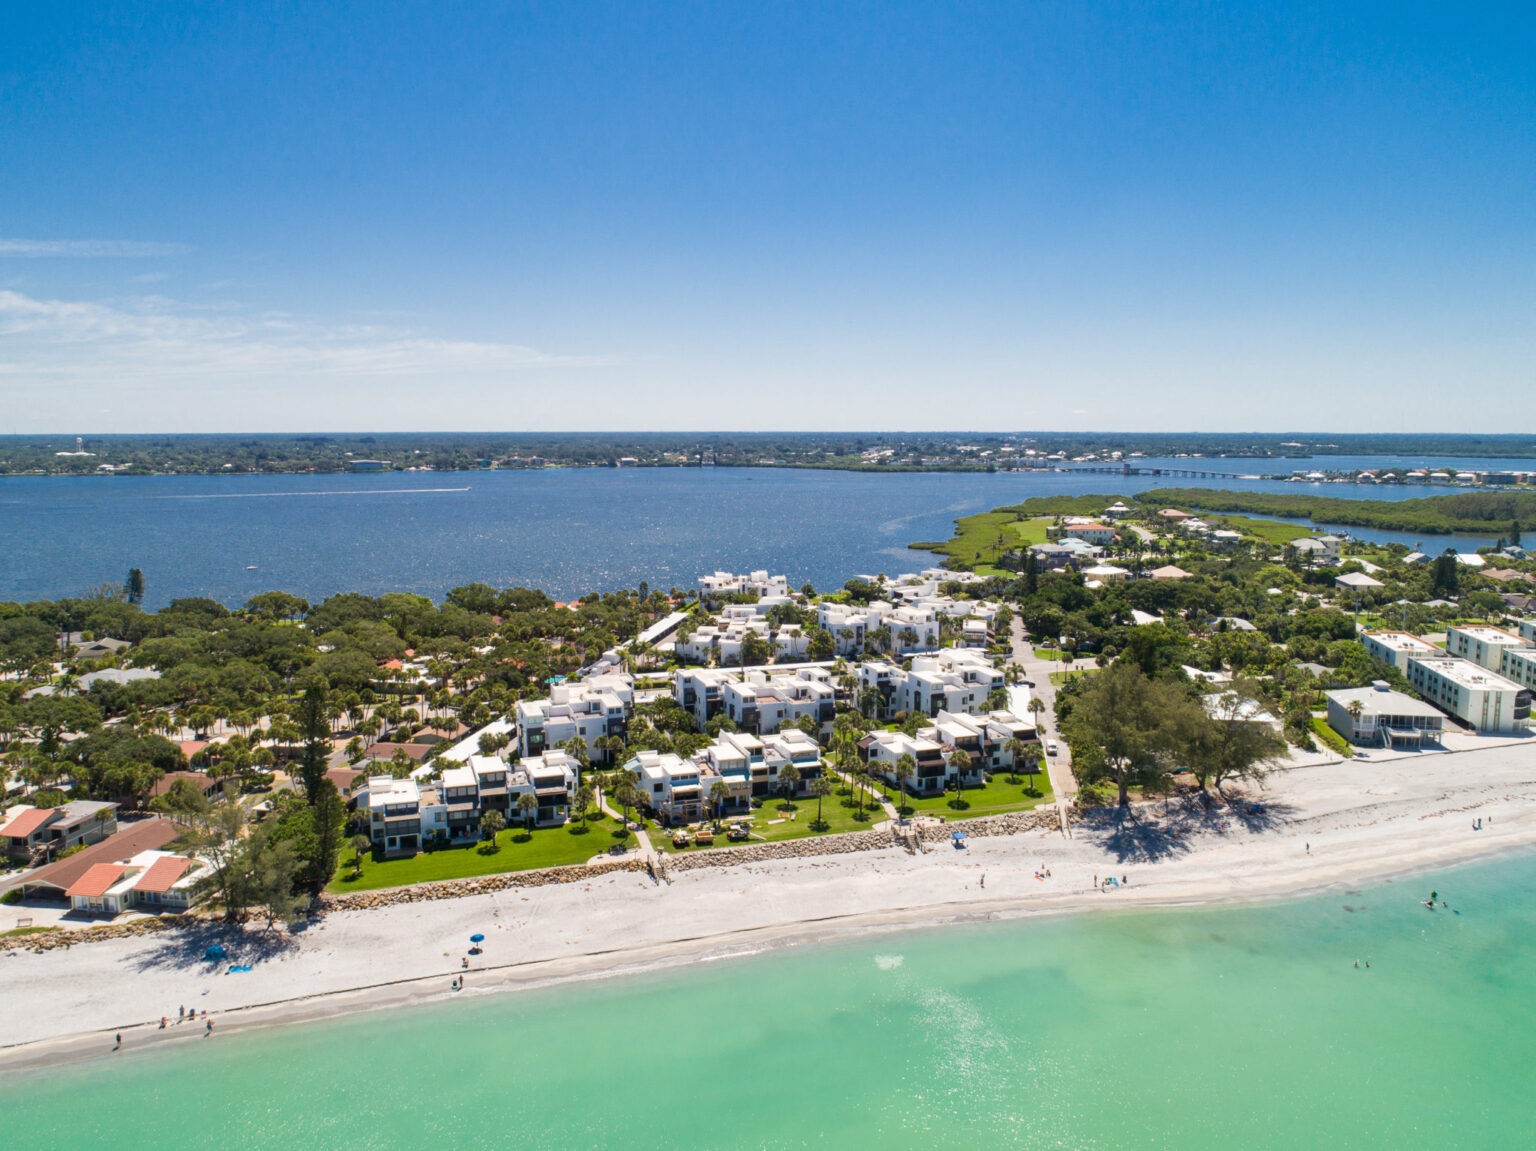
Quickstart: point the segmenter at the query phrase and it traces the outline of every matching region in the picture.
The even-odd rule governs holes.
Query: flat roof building
[[[1433,657],[1441,654],[1438,648],[1417,636],[1401,631],[1362,632],[1360,641],[1371,658],[1393,666],[1406,675],[1408,659],[1413,656]]]
[[[1425,741],[1438,742],[1443,726],[1442,714],[1434,706],[1392,689],[1382,680],[1368,687],[1326,692],[1328,724],[1350,743],[1391,747],[1418,747]]]
[[[1472,662],[1491,671],[1499,671],[1502,662],[1501,651],[1506,648],[1521,648],[1531,646],[1529,642],[1516,635],[1502,629],[1481,625],[1468,625],[1447,627],[1446,653]]]
[[[1479,732],[1504,733],[1518,730],[1529,717],[1531,694],[1504,677],[1471,662],[1449,656],[1410,658],[1407,676],[1414,689],[1426,699]]]

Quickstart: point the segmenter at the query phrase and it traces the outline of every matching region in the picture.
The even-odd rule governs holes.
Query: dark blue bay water
[[[688,469],[597,469],[319,476],[15,477],[0,480],[0,601],[57,598],[123,579],[130,566],[144,569],[150,608],[180,596],[203,595],[235,606],[262,590],[281,589],[315,600],[339,591],[411,591],[436,597],[467,581],[538,587],[561,599],[648,582],[661,588],[690,586],[703,571],[768,568],[819,587],[839,585],[852,574],[916,570],[935,558],[904,546],[914,540],[948,538],[956,517],[1037,495],[1095,492],[1127,494],[1162,486],[1202,486],[1295,492],[1296,484],[1226,478],[1136,477],[1090,473],[911,474],[887,475],[807,470],[696,468]],[[1427,489],[1329,485],[1329,495],[1394,499],[1431,494]],[[1207,466],[1225,471],[1288,470],[1293,461],[1167,461],[1171,466]],[[1318,466],[1364,466],[1337,456]],[[1536,467],[1536,461],[1499,461],[1502,467]]]

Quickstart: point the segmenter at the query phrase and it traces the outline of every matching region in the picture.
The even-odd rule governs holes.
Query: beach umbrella
[[[484,934],[476,933],[470,937],[472,942],[477,944],[483,942],[486,938]]]

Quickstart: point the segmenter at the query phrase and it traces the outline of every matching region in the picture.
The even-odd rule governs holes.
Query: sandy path
[[[0,953],[0,1067],[107,1052],[111,1032],[122,1030],[127,1044],[200,1040],[202,1025],[176,1025],[178,1006],[211,1013],[218,1032],[450,995],[472,933],[487,935],[484,955],[474,958],[463,995],[591,977],[881,930],[1134,904],[1153,905],[1264,899],[1359,883],[1536,846],[1536,746],[1517,746],[1404,759],[1311,766],[1275,774],[1262,796],[1265,812],[1244,817],[1195,815],[1130,825],[1079,823],[1071,840],[1053,832],[972,840],[964,852],[940,844],[915,857],[896,850],[678,872],[669,886],[656,887],[646,875],[620,873],[585,882],[333,915],[295,937],[213,928],[194,938],[172,934],[81,945],[66,951]],[[253,963],[249,974],[223,975],[200,957],[214,938],[225,943],[233,962]],[[1092,880],[1110,874],[1129,877],[1124,890],[1097,890]],[[1053,873],[1044,883],[1033,875],[1043,865]]]

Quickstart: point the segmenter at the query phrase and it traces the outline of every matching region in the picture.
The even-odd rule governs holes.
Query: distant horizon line
[[[597,437],[712,436],[764,437],[777,436],[859,436],[948,437],[961,436],[994,439],[1018,437],[1159,437],[1190,436],[1275,438],[1284,436],[1311,437],[1315,442],[1297,446],[1317,446],[1316,437],[1351,439],[1370,437],[1379,439],[1428,437],[1466,439],[1536,440],[1536,432],[1375,431],[1298,431],[1293,429],[1274,431],[1218,431],[1194,428],[1165,431],[1110,429],[1020,429],[999,431],[975,429],[828,429],[814,430],[717,428],[708,430],[680,429],[616,430],[606,429],[517,430],[257,430],[120,432],[96,431],[0,432],[0,441],[62,438],[291,437],[422,437],[433,436],[476,437],[593,436]]]

